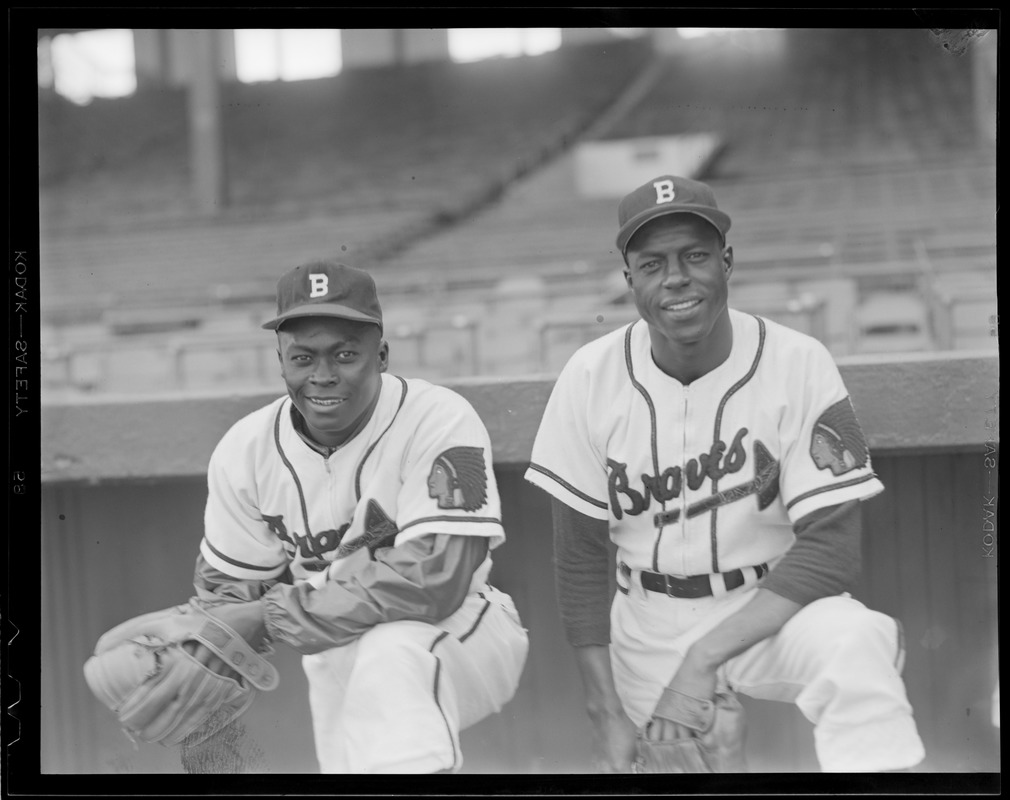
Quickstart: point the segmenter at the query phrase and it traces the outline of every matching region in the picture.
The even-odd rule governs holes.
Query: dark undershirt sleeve
[[[797,538],[794,544],[764,580],[762,587],[804,606],[818,599],[850,591],[858,580],[861,569],[861,516],[859,500],[853,500],[845,503],[816,510],[799,520],[794,527]]]
[[[318,589],[308,582],[299,582],[294,585],[277,584],[263,595],[264,618],[268,634],[303,654],[309,654],[349,643],[378,624],[401,620],[415,620],[432,623],[448,617],[461,606],[469,590],[474,572],[484,561],[489,550],[486,537],[442,534],[427,534],[397,546],[375,550],[374,558],[352,573],[330,580]]]
[[[556,588],[559,611],[567,640],[572,646],[607,645],[610,641],[610,608],[611,602],[608,521],[592,519],[552,497]]]
[[[303,653],[311,653],[348,643],[379,623],[408,619],[435,622],[447,617],[460,607],[468,592],[473,574],[488,555],[488,540],[483,537],[429,533],[396,547],[376,549],[374,558],[353,574],[329,582],[319,589],[304,581],[293,585],[289,573],[272,581],[249,581],[228,576],[208,564],[202,555],[198,556],[194,579],[198,599],[205,605],[262,601],[268,635]]]

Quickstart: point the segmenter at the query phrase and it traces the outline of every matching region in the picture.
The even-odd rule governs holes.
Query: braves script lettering
[[[292,549],[296,549],[302,557],[307,559],[318,558],[336,549],[351,523],[346,523],[337,530],[328,530],[306,536],[293,532],[289,533],[283,520],[283,515],[272,516],[264,514],[263,518],[272,532]]]
[[[669,467],[657,476],[645,474],[641,475],[643,490],[639,491],[632,487],[627,474],[627,464],[608,459],[609,478],[608,483],[610,505],[616,519],[622,519],[624,513],[636,517],[648,508],[652,498],[664,502],[679,497],[683,489],[685,471],[688,486],[692,491],[700,488],[706,478],[718,480],[726,475],[738,472],[746,463],[747,455],[742,441],[748,432],[748,428],[741,428],[735,436],[727,451],[727,446],[721,439],[714,442],[709,452],[690,459],[684,470],[679,466]],[[630,502],[630,508],[622,508],[620,501],[621,495]]]

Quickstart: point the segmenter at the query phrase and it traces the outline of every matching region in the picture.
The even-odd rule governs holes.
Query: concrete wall
[[[203,476],[214,445],[235,420],[275,399],[276,394],[243,394],[218,392],[200,395],[139,397],[101,397],[49,404],[43,408],[42,476],[44,482],[144,480]],[[988,435],[978,415],[997,385],[997,358],[992,354],[946,353],[941,355],[871,356],[839,358],[839,366],[871,448],[892,451],[981,447]],[[490,431],[496,464],[505,465],[527,464],[542,411],[553,385],[553,377],[532,377],[524,379],[467,379],[445,383],[472,402]]]
[[[233,421],[268,398],[219,395],[215,397],[115,401],[43,407],[42,578],[42,768],[44,773],[180,773],[176,754],[158,747],[133,748],[84,685],[80,669],[100,633],[130,615],[171,605],[188,596],[206,494],[203,471],[216,440]],[[998,734],[989,723],[990,698],[996,678],[996,560],[982,555],[982,512],[986,498],[986,413],[997,384],[994,356],[851,361],[841,367],[873,452],[874,464],[889,491],[864,505],[865,572],[855,596],[904,622],[908,651],[905,679],[928,752],[927,769],[959,772],[998,770]],[[470,381],[453,384],[478,409],[491,434],[508,541],[496,554],[493,582],[513,595],[531,636],[531,653],[517,696],[501,713],[463,733],[464,772],[526,774],[591,773],[589,732],[573,657],[564,640],[554,601],[548,497],[521,478],[552,378],[516,381]],[[283,677],[280,689],[262,697],[247,718],[249,745],[261,749],[261,769],[273,773],[315,773],[304,678],[294,653],[282,649],[276,660]],[[810,726],[792,706],[745,700],[750,716],[749,757],[753,771],[816,771]]]

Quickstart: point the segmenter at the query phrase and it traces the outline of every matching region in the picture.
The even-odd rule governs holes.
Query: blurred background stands
[[[815,335],[836,354],[995,348],[995,242],[994,35],[977,39],[964,57],[951,56],[926,30],[736,30],[699,38],[671,29],[561,29],[551,52],[454,63],[446,31],[331,31],[344,64],[335,76],[243,83],[236,68],[238,31],[133,31],[136,90],[127,96],[79,104],[40,86],[43,355],[47,391],[57,394],[280,387],[271,335],[258,327],[272,306],[274,281],[290,265],[319,256],[343,257],[374,272],[384,302],[394,370],[431,379],[557,371],[577,346],[635,318],[613,247],[616,199],[655,173],[678,172],[707,180],[733,218],[734,305]],[[40,30],[40,54],[75,33]]]

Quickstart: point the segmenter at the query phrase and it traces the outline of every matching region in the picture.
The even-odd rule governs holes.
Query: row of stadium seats
[[[475,293],[471,301],[441,299],[441,305],[408,302],[402,297],[385,304],[385,335],[391,346],[391,370],[434,380],[474,375],[513,375],[557,372],[578,346],[638,318],[626,294],[600,291],[579,296],[550,294],[542,280],[506,281],[495,293]],[[272,335],[258,326],[273,313],[267,304],[255,312],[211,307],[203,318],[190,317],[188,326],[159,330],[157,316],[128,334],[109,334],[115,315],[107,325],[78,330],[71,340],[51,331],[43,351],[43,374],[47,391],[53,398],[84,392],[137,393],[282,388]],[[990,349],[995,347],[995,298],[983,272],[971,283],[961,274],[955,282],[938,278],[929,294],[913,289],[879,290],[861,294],[855,279],[748,281],[734,288],[733,306],[761,315],[819,338],[837,355],[958,349]]]
[[[616,198],[581,197],[570,150],[510,183],[498,178],[503,163],[531,157],[540,134],[551,128],[557,148],[568,142],[561,120],[593,116],[642,63],[634,46],[614,50],[624,70],[618,80],[600,81],[589,104],[582,84],[611,62],[590,49],[483,65],[435,65],[295,84],[234,87],[246,154],[266,171],[272,143],[284,142],[316,155],[256,179],[277,193],[270,211],[249,198],[216,221],[173,220],[163,210],[157,224],[67,228],[43,237],[43,315],[52,328],[52,385],[126,389],[117,366],[102,367],[101,340],[132,353],[139,347],[161,353],[149,385],[175,388],[274,379],[272,344],[254,324],[270,308],[276,277],[289,266],[319,256],[344,256],[375,274],[397,344],[395,363],[427,377],[553,371],[578,343],[624,321],[630,307],[614,301],[626,293],[614,242]],[[729,84],[725,52],[691,51],[653,63],[654,82],[613,127],[592,129],[590,137],[694,131],[689,108],[716,109],[729,145],[704,176],[733,218],[734,303],[814,334],[839,355],[864,351],[992,346],[987,319],[995,310],[994,153],[978,143],[901,146],[903,128],[892,143],[868,144],[877,132],[853,133],[849,148],[821,147],[828,124],[860,126],[860,110],[831,122],[827,110],[839,92],[853,108],[860,96],[891,92],[895,103],[918,107],[942,88],[951,109],[964,100],[964,64],[925,49],[934,47],[922,31],[789,31],[779,62],[756,59]],[[340,123],[351,144],[346,183],[318,205],[306,204],[326,176],[307,168],[329,145],[306,110],[337,94],[360,112]],[[491,134],[495,126],[465,117],[490,111],[485,93],[501,84],[500,108],[540,114],[542,125],[522,114],[512,133]],[[535,71],[556,90],[560,113],[540,112],[515,89]],[[780,98],[765,117],[778,133],[749,127],[755,110],[738,105],[749,90]],[[405,152],[418,158],[420,180],[407,191],[391,177]],[[415,133],[414,150],[386,153],[384,127]],[[430,97],[435,87],[444,87],[434,110],[419,110],[405,96]],[[128,196],[132,190],[114,168],[98,177]],[[449,152],[454,146],[487,168],[463,170]],[[251,341],[266,341],[265,359],[243,362]],[[825,77],[825,101],[811,99],[813,75]],[[866,60],[848,63],[847,47],[860,41]],[[50,187],[57,197],[79,174]],[[74,330],[95,331],[94,346]],[[874,68],[880,83],[864,85]],[[155,193],[148,179],[137,191]],[[909,72],[908,58],[924,67]],[[483,206],[476,196],[497,198]]]

